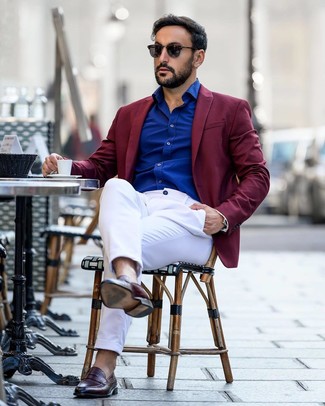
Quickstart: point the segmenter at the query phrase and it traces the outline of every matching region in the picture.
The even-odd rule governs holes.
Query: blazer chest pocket
[[[206,130],[210,129],[224,126],[224,121],[219,121],[217,122],[211,122],[207,123],[204,129],[205,130]]]

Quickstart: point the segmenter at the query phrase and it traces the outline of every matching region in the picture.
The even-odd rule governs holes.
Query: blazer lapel
[[[194,163],[196,159],[199,147],[203,133],[208,114],[213,101],[213,97],[211,92],[201,85],[196,107],[193,123],[192,130],[192,165],[194,168]]]
[[[125,170],[126,178],[131,181],[133,176],[133,173],[135,165],[142,127],[148,112],[153,102],[152,97],[148,97],[142,101],[144,102],[139,103],[136,110],[134,112],[135,117],[131,125],[130,134],[126,156]]]

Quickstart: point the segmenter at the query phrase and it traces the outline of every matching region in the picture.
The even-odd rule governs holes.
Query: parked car
[[[303,161],[295,159],[290,168],[286,174],[286,180],[288,192],[288,213],[292,215],[301,216],[309,216],[314,223],[325,222],[325,127],[318,127],[313,132],[313,137],[312,142],[308,145]]]
[[[292,168],[302,168],[305,164],[305,160],[306,152],[313,139],[313,133],[311,129],[307,128],[294,128],[290,129],[276,130],[266,132],[263,137],[263,148],[267,162],[271,177],[270,184],[270,190],[262,206],[267,212],[277,214],[288,214],[291,201],[289,196],[291,192],[288,185]]]

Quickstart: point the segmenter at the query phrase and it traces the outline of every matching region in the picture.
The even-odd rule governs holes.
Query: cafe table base
[[[26,318],[25,322],[27,327],[35,327],[39,329],[45,331],[47,326],[61,336],[70,337],[79,337],[78,331],[71,329],[65,329],[56,323],[53,318],[47,315],[42,315],[36,308],[31,310],[27,310],[26,314]]]
[[[52,402],[48,404],[43,403],[45,402],[39,401],[33,397],[23,389],[20,387],[16,385],[11,383],[5,382],[6,405],[11,406],[19,406],[19,403],[16,403],[20,400],[24,402],[26,404],[30,406],[60,406],[60,404]]]
[[[28,349],[35,349],[37,344],[41,345],[55,356],[74,356],[78,355],[77,351],[72,347],[64,347],[64,348],[59,345],[55,344],[50,340],[46,337],[40,333],[32,331],[25,326],[26,345]],[[5,330],[3,337],[1,341],[1,346],[4,351],[9,351],[10,347],[11,334],[11,330],[10,321],[7,328]]]
[[[70,375],[64,376],[55,372],[51,367],[40,358],[28,354],[24,315],[24,308],[26,295],[25,288],[26,279],[24,265],[24,248],[26,233],[26,209],[27,197],[35,195],[54,194],[79,194],[80,188],[78,184],[69,183],[55,184],[32,182],[9,181],[11,182],[2,181],[0,184],[0,195],[14,195],[16,199],[15,240],[15,270],[13,278],[13,317],[10,324],[10,334],[11,338],[8,352],[3,352],[3,373],[5,378],[9,378],[13,376],[16,371],[24,375],[31,375],[33,371],[41,371],[52,380],[55,384],[74,386],[78,384],[80,378]]]
[[[31,375],[33,371],[38,371],[42,372],[54,382],[59,385],[75,386],[81,381],[78,377],[70,375],[63,376],[62,374],[57,374],[48,364],[44,362],[41,358],[30,355],[26,353],[9,353],[3,352],[3,374],[5,379],[10,378],[14,375],[17,371],[23,375]]]

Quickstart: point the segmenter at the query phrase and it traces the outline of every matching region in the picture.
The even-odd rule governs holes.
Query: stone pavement
[[[189,405],[208,405],[283,406],[303,405],[308,406],[325,405],[325,257],[325,252],[296,252],[242,251],[239,268],[235,270],[227,270],[218,262],[216,270],[216,287],[224,330],[234,377],[233,384],[225,384],[219,357],[211,356],[182,356],[179,361],[174,392],[165,391],[169,357],[158,356],[155,378],[146,378],[146,355],[125,353],[120,358],[116,373],[120,387],[118,395],[108,399],[88,400],[78,400],[73,397],[73,387],[57,386],[46,376],[36,371],[27,377],[16,373],[10,381],[22,387],[36,398],[48,404],[51,400],[64,406],[93,405]],[[80,375],[85,350],[90,308],[90,299],[54,299],[51,307],[52,311],[70,314],[73,322],[58,322],[62,327],[76,329],[81,337],[61,337],[48,328],[43,334],[61,346],[74,346],[78,351],[78,355],[70,357],[54,356],[39,345],[29,353],[39,356],[53,368],[56,373]],[[212,344],[204,309],[201,304],[200,297],[193,287],[189,286],[185,304],[182,337],[190,346],[198,343],[208,346]],[[83,255],[99,254],[99,249],[89,243],[85,246],[78,246],[74,258],[74,266],[71,272],[70,287],[77,291],[91,290],[92,274],[78,268]],[[146,320],[138,319],[133,322],[128,338],[128,343],[142,343],[145,336]],[[164,322],[164,332],[168,328]]]

